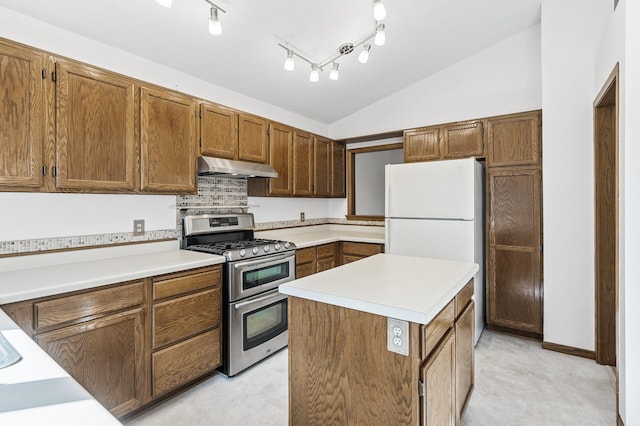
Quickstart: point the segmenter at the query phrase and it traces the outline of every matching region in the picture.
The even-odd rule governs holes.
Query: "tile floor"
[[[615,425],[615,377],[612,368],[597,365],[594,361],[541,349],[540,343],[532,340],[485,331],[476,349],[476,364],[475,388],[463,418],[462,426],[532,425],[595,425]],[[206,425],[287,426],[287,353],[285,349],[235,377],[230,379],[218,374],[172,399],[127,422],[127,426],[171,426]],[[247,409],[247,402],[252,403],[252,409]]]

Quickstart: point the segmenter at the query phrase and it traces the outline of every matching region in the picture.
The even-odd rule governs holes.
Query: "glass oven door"
[[[229,316],[228,320],[229,334],[229,353],[228,375],[232,376],[282,348],[286,346],[288,337],[287,296],[275,290],[237,302],[229,303]]]
[[[232,301],[238,300],[276,288],[281,284],[295,279],[295,254],[291,252],[282,254],[268,256],[247,261],[243,261],[231,262],[228,264],[230,280],[229,285],[229,300]]]

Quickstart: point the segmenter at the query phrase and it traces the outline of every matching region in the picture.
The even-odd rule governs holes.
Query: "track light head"
[[[222,33],[222,28],[221,23],[219,19],[218,12],[218,7],[212,6],[210,10],[209,27],[209,34],[216,36],[220,36]]]
[[[288,49],[286,58],[284,64],[284,69],[288,71],[293,71],[295,68],[295,64],[293,56],[293,51]]]
[[[339,63],[335,62],[333,62],[333,65],[329,75],[329,79],[332,80],[337,81],[339,77],[339,71],[338,73]]]
[[[373,11],[374,18],[376,21],[380,21],[384,19],[386,16],[386,9],[384,5],[381,0],[374,0]]]
[[[309,77],[310,82],[312,82],[314,83],[319,81],[319,69],[317,64],[313,64],[311,67],[311,71]]]
[[[384,45],[386,41],[385,26],[384,24],[378,24],[376,28],[376,32],[374,40],[374,44],[378,46],[380,46]]]
[[[158,4],[166,8],[171,8],[172,6],[172,0],[155,0]]]
[[[358,57],[358,61],[364,64],[368,62],[369,56],[369,52],[371,48],[371,44],[365,44],[364,46],[363,44],[363,49],[360,53]]]

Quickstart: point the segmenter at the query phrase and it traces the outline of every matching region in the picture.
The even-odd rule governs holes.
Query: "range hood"
[[[199,157],[198,162],[198,174],[204,176],[217,176],[229,178],[244,178],[263,177],[267,178],[278,177],[278,174],[274,168],[269,165],[249,162],[210,157]]]

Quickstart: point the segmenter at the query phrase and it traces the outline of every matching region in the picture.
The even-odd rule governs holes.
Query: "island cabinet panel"
[[[293,150],[293,164],[294,168],[293,179],[293,196],[309,196],[313,195],[313,177],[314,173],[313,160],[313,137],[311,134],[294,129]]]
[[[333,141],[331,145],[331,196],[337,198],[346,198],[346,146],[342,143]]]
[[[134,81],[122,76],[68,60],[56,59],[56,70],[56,187],[62,189],[97,190],[130,192],[135,189],[137,168],[136,158],[135,111],[135,88]]]
[[[121,416],[139,407],[146,401],[146,378],[144,365],[144,317],[142,307],[38,335],[34,339],[59,364],[100,402],[116,416]]]
[[[419,380],[415,359],[386,351],[387,318],[376,315],[289,296],[289,360],[290,382],[289,389],[290,425],[372,425],[417,425],[419,420],[417,386]],[[411,323],[410,332],[411,353],[419,352],[419,326]]]
[[[235,110],[218,105],[205,102],[200,103],[200,155],[232,159],[238,159],[238,114]]]
[[[44,160],[43,156],[45,115],[43,94],[45,81],[41,76],[45,69],[45,53],[15,44],[0,41],[0,86],[2,90],[2,112],[0,116],[0,183],[1,190],[16,190],[23,188],[32,191],[39,189],[44,185],[43,172]]]
[[[415,162],[437,160],[440,158],[440,131],[439,127],[426,127],[404,131],[404,162]]]
[[[141,190],[157,193],[195,193],[196,185],[196,126],[195,122],[197,104],[194,98],[174,92],[154,88],[142,87],[140,91],[141,112],[140,135],[141,159]]]
[[[540,133],[541,123],[540,110],[488,119],[488,142],[487,167],[534,165],[540,164],[540,154],[541,142]]]
[[[455,364],[456,402],[455,404],[456,424],[460,425],[463,411],[471,395],[474,385],[474,362],[475,304],[470,300],[463,312],[457,317],[455,325]]]
[[[262,163],[266,163],[268,159],[268,122],[264,118],[242,113],[238,113],[238,159],[241,160]]]
[[[487,319],[488,327],[495,326],[542,335],[542,289],[541,274],[542,270],[541,251],[541,174],[539,168],[502,168],[488,170],[489,197],[488,228]]]
[[[421,379],[423,385],[422,408],[422,425],[455,425],[455,419],[455,334],[453,330],[449,330],[443,340],[438,346],[433,354],[422,368]]]
[[[314,165],[313,169],[314,179],[313,183],[314,191],[314,195],[318,196],[327,197],[331,195],[331,166],[332,162],[331,155],[331,148],[332,142],[328,139],[315,136],[314,138],[313,149]]]

